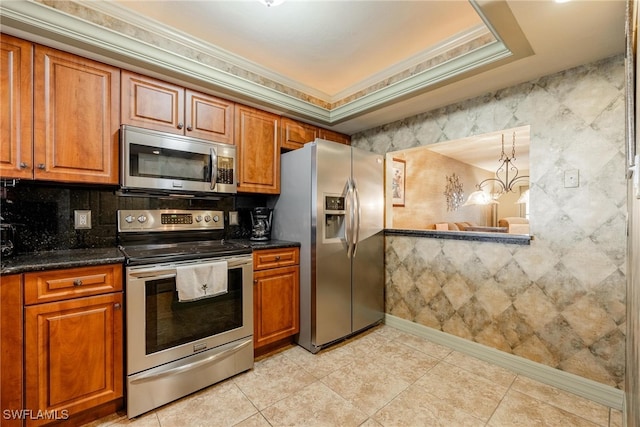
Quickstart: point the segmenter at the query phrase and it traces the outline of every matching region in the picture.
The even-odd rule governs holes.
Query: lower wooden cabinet
[[[22,418],[18,415],[24,407],[23,402],[23,315],[22,292],[22,278],[21,274],[1,276],[0,281],[0,405],[2,411],[0,425],[4,427],[18,427],[22,425]]]
[[[254,349],[257,355],[282,343],[286,343],[291,340],[293,336],[299,332],[299,248],[285,248],[281,249],[260,250],[254,251]]]
[[[72,426],[74,416],[86,417],[86,412],[123,398],[123,301],[121,265],[103,266],[24,274],[25,295],[35,294],[32,288],[38,287],[44,290],[43,283],[48,283],[47,288],[55,288],[70,283],[75,283],[76,296],[72,289],[66,288],[64,296],[58,294],[52,297],[61,300],[26,305],[24,309],[25,365],[25,407],[31,415],[26,418],[26,426],[37,426],[69,418]],[[83,296],[88,293],[99,292],[100,287],[111,290],[97,295]],[[24,303],[29,304],[30,299],[26,299]],[[33,416],[42,413],[43,417]]]

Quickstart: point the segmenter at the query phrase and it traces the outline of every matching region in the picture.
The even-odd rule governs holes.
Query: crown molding
[[[127,13],[121,6],[108,2],[87,2],[73,1],[45,4],[39,1],[0,2],[0,20],[2,31],[40,43],[63,49],[136,71],[148,70],[158,75],[193,84],[206,91],[302,118],[324,125],[331,125],[358,116],[412,95],[430,90],[444,83],[480,70],[514,56],[492,27],[477,27],[466,33],[460,34],[428,51],[401,62],[384,73],[379,73],[334,97],[304,86],[234,54],[135,14]],[[472,1],[484,21],[481,8]]]

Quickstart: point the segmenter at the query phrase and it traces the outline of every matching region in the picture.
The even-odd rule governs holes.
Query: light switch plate
[[[91,229],[91,210],[74,210],[74,225],[75,229]]]
[[[567,188],[572,188],[579,187],[579,172],[578,168],[573,170],[566,170],[564,173],[564,187]]]
[[[229,214],[229,225],[239,225],[238,214],[238,212],[236,211],[230,211]]]

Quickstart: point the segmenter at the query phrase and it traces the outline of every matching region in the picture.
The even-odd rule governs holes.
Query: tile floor
[[[129,425],[134,427],[215,426],[341,426],[378,427],[383,426],[586,426],[623,427],[622,413],[604,406],[532,380],[388,326],[379,326],[354,338],[314,355],[297,346],[291,346],[257,360],[253,369],[129,421],[123,414],[115,414],[88,425],[94,427]]]

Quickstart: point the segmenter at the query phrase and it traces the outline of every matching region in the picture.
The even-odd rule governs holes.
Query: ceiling
[[[288,0],[279,6],[267,8],[256,0],[188,0],[28,1],[3,0],[0,4],[3,32],[66,48],[99,59],[161,76],[288,116],[350,134],[596,60],[624,52],[625,0],[593,1],[577,0],[561,3],[548,0],[452,0],[440,1]]]

